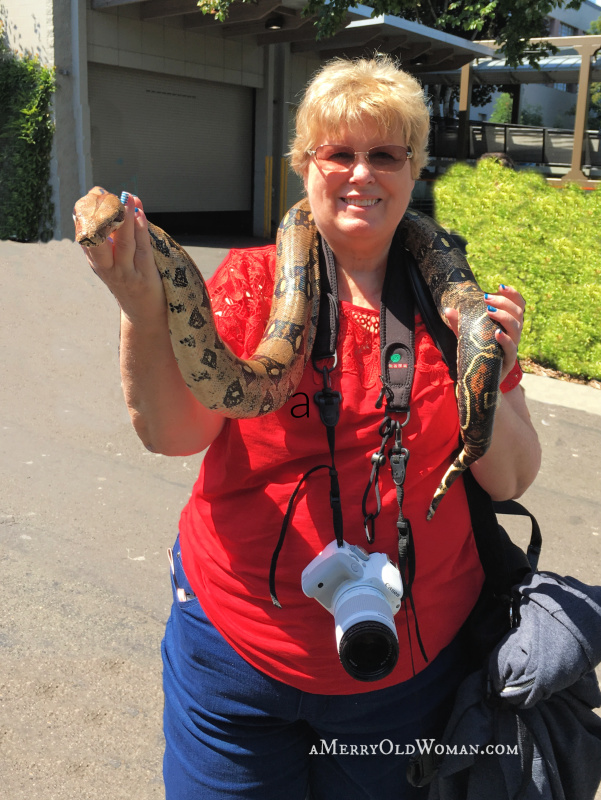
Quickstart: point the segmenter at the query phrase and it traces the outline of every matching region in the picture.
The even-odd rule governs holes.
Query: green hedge
[[[50,100],[55,87],[54,70],[41,64],[38,59],[26,54],[17,57],[2,41],[2,29],[0,29],[0,239],[11,239],[25,242],[51,239],[54,212],[49,181],[52,140],[54,127],[50,112]]]
[[[527,307],[520,354],[563,372],[588,379],[601,379],[601,190],[587,191],[573,184],[558,188],[550,185],[536,172],[511,170],[487,158],[474,167],[459,162],[436,182],[434,192],[436,217],[440,224],[463,235],[468,240],[468,258],[478,281],[484,290],[494,292],[499,283],[516,286],[526,299]]]

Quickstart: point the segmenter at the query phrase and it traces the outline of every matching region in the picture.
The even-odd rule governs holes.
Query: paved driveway
[[[175,537],[179,511],[188,497],[201,457],[170,459],[148,453],[133,435],[121,397],[117,365],[117,305],[86,266],[77,246],[65,241],[46,245],[21,245],[0,241],[0,282],[2,347],[0,481],[0,609],[0,768],[2,795],[13,800],[157,800],[163,796],[161,777],[162,736],[161,732],[160,643],[170,604],[166,551]],[[601,415],[533,400],[530,407],[546,453],[541,474],[524,501],[539,518],[545,537],[542,566],[591,582],[600,583],[601,545]],[[223,243],[214,242],[212,247],[192,250],[205,271],[210,273],[226,252]]]

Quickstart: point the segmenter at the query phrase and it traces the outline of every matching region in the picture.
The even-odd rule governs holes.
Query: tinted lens
[[[392,171],[399,170],[404,165],[407,158],[407,148],[400,146],[393,146],[388,146],[373,148],[368,152],[368,158],[369,162],[375,169],[385,171]]]
[[[321,162],[326,169],[343,171],[351,168],[355,159],[355,152],[353,148],[336,145],[321,145],[316,150],[316,159]]]
[[[351,169],[355,162],[357,153],[353,148],[340,145],[322,145],[316,148],[315,156],[322,168],[328,171],[346,171]],[[367,160],[372,167],[379,171],[398,171],[404,166],[408,156],[408,148],[401,146],[388,145],[371,148],[366,154]]]

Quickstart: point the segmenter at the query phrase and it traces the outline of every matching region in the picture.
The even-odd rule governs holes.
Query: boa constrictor
[[[222,340],[217,331],[205,282],[191,258],[168,234],[152,224],[148,225],[156,264],[162,280],[168,306],[171,341],[180,370],[189,388],[202,404],[231,418],[253,418],[277,410],[294,394],[310,355],[315,337],[320,297],[317,232],[307,200],[303,200],[287,212],[277,232],[277,266],[271,312],[262,340],[252,358],[245,360],[236,357]],[[429,520],[454,480],[487,450],[491,440],[503,353],[495,338],[496,324],[488,317],[482,293],[467,262],[446,231],[427,216],[409,209],[398,226],[407,249],[415,257],[443,320],[446,307],[459,310],[457,399],[463,446],[438,487],[428,511]],[[116,196],[97,186],[75,204],[76,241],[88,247],[100,245],[124,220],[124,206]]]

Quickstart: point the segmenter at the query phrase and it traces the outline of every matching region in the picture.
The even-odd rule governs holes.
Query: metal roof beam
[[[309,41],[300,43],[295,47],[293,52],[299,53],[316,50],[320,52],[326,51],[335,53],[335,51],[348,48],[364,46],[377,40],[384,41],[382,31],[378,29],[369,29],[361,28],[359,29],[344,29],[331,38],[318,41]],[[398,37],[403,41],[407,37]]]
[[[187,13],[200,11],[197,4],[197,0],[146,0],[141,7],[140,11],[141,19],[146,20],[175,16]]]
[[[92,0],[91,6],[92,10],[99,10],[105,8],[109,8],[128,5],[142,5],[149,0]]]

